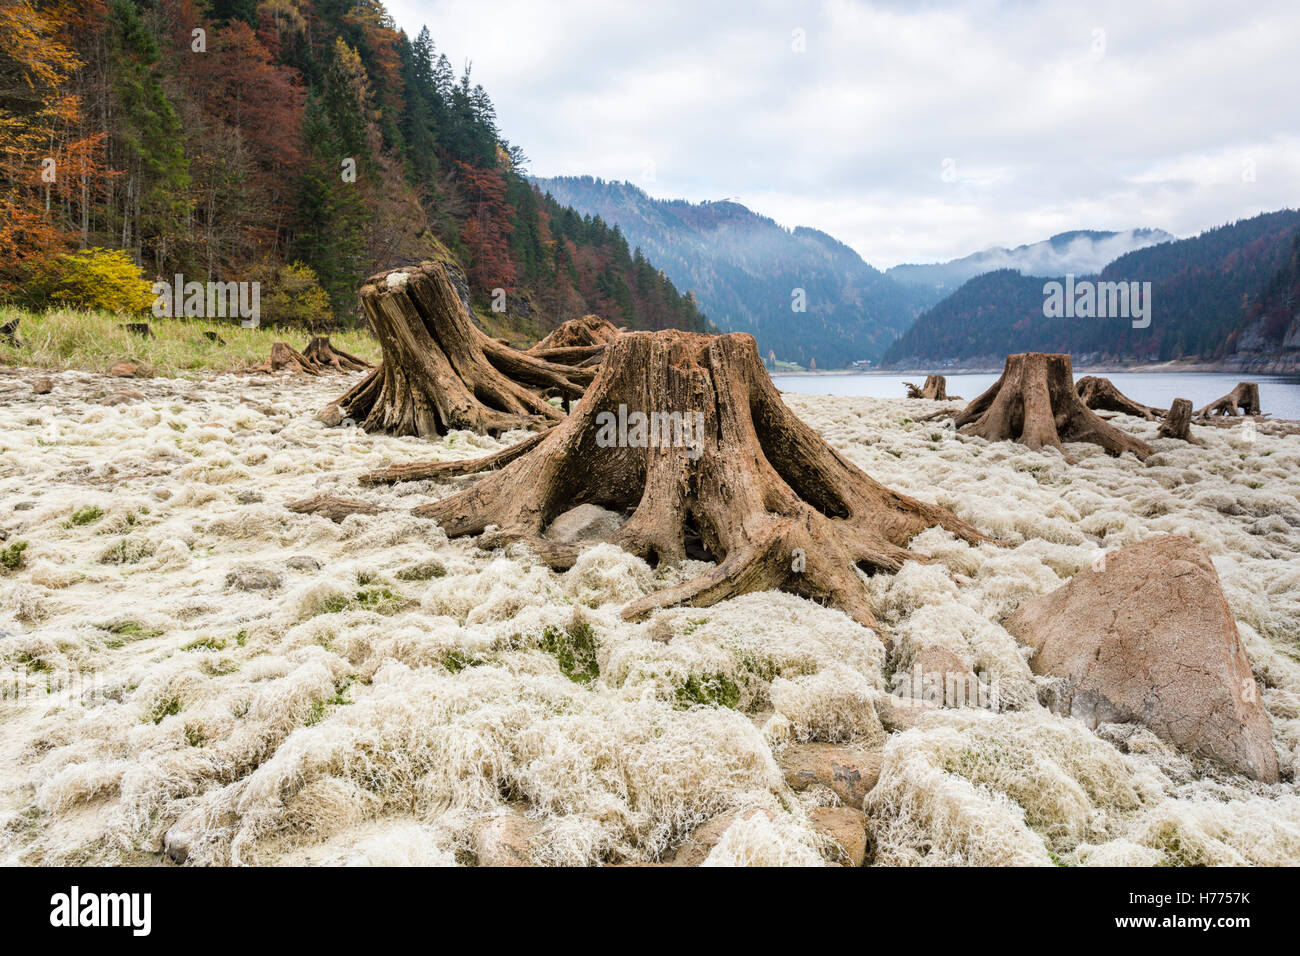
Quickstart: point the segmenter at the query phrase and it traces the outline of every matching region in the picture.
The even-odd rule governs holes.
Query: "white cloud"
[[[538,175],[585,174],[636,181],[654,195],[697,200],[732,197],[787,225],[812,225],[848,242],[876,266],[954,257],[991,245],[1016,246],[1065,229],[1159,227],[1181,235],[1298,201],[1300,169],[1300,73],[1293,64],[1300,9],[1292,0],[1266,0],[1238,8],[1206,0],[1051,2],[894,3],[661,0],[655,4],[516,0],[389,0],[396,21],[413,35],[425,23],[457,68],[466,58],[495,101],[503,130],[527,152]],[[807,52],[792,51],[793,30],[805,30]],[[946,158],[955,160],[955,182],[942,176]],[[1256,165],[1254,182],[1241,176],[1247,157]]]

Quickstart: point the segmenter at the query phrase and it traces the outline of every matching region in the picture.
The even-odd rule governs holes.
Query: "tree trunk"
[[[903,382],[908,390],[907,398],[917,398],[941,401],[948,400],[946,389],[946,378],[941,375],[927,375],[923,386],[919,388],[910,382]]]
[[[1162,437],[1179,439],[1189,442],[1195,441],[1190,433],[1190,424],[1192,416],[1192,405],[1189,399],[1182,398],[1176,398],[1158,430],[1158,435]]]
[[[361,303],[384,353],[380,366],[335,403],[344,417],[360,423],[364,430],[429,437],[460,428],[495,434],[516,428],[546,428],[564,419],[564,413],[549,403],[537,390],[551,390],[569,400],[579,398],[595,372],[550,362],[514,349],[491,338],[474,325],[441,263],[427,262],[415,267],[389,271],[370,278],[361,290]]]
[[[470,462],[408,467],[368,476],[371,481],[424,477],[497,469],[469,489],[414,510],[417,515],[437,519],[450,537],[479,534],[491,525],[500,529],[479,539],[484,549],[523,541],[554,569],[572,567],[581,546],[548,540],[544,533],[558,514],[590,502],[629,515],[610,541],[652,563],[680,563],[696,540],[718,564],[696,578],[633,602],[622,611],[626,619],[640,619],[658,608],[679,605],[707,606],[745,592],[781,589],[835,606],[869,627],[876,623],[859,569],[897,571],[907,559],[925,560],[905,549],[909,540],[926,528],[939,525],[970,541],[986,540],[980,532],[945,509],[923,503],[884,488],[851,464],[785,407],[761,363],[753,337],[744,333],[716,336],[664,331],[624,333],[612,343],[596,379],[568,419],[524,449],[513,448]]]
[[[1197,413],[1197,417],[1206,418],[1215,415],[1236,416],[1240,414],[1257,417],[1261,412],[1258,385],[1253,382],[1241,382],[1229,393],[1206,406]]]
[[[1153,452],[1145,442],[1106,423],[1083,404],[1074,387],[1071,362],[1069,354],[1022,353],[1007,356],[1003,374],[993,386],[972,402],[955,418],[955,426],[964,433],[983,437],[991,441],[1012,440],[1035,450],[1050,446],[1057,449],[1070,462],[1063,449],[1063,442],[1086,442],[1099,445],[1115,456],[1130,451],[1143,460]]]
[[[318,336],[312,338],[303,353],[304,357],[320,368],[332,368],[338,371],[357,371],[374,368],[372,363],[351,354],[335,349],[331,344],[328,336]]]
[[[1167,410],[1153,408],[1134,401],[1121,393],[1109,379],[1091,376],[1085,376],[1077,381],[1076,390],[1081,400],[1089,409],[1114,411],[1153,421],[1165,415]]]

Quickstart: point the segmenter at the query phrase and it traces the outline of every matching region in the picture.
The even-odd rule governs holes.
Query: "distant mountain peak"
[[[886,271],[888,275],[901,282],[947,292],[955,289],[968,280],[984,273],[1002,269],[1011,269],[1023,275],[1049,277],[1067,274],[1084,275],[1096,274],[1120,256],[1136,250],[1177,239],[1162,229],[1136,228],[1122,231],[1072,230],[1058,233],[1045,240],[1012,248],[993,247],[947,262],[927,264],[901,264]]]

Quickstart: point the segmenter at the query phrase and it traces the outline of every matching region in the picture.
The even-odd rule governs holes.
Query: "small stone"
[[[337,427],[343,422],[345,417],[337,404],[331,403],[324,408],[315,416],[316,420],[321,422],[327,427]]]
[[[135,401],[145,400],[146,396],[142,393],[136,390],[128,389],[122,389],[107,396],[100,400],[100,404],[110,406],[115,406],[129,403]]]
[[[235,570],[226,575],[226,586],[246,591],[278,589],[282,583],[281,577],[269,569],[249,566]]]
[[[36,506],[36,502],[32,501],[22,501],[17,503],[13,506],[13,510],[17,512],[32,510]]]
[[[623,517],[619,514],[594,504],[583,504],[567,511],[556,517],[544,534],[547,539],[561,543],[573,543],[608,540],[623,523]]]
[[[187,861],[193,838],[193,834],[179,825],[175,825],[163,836],[163,851],[167,858],[178,865],[183,864]]]
[[[811,809],[810,818],[814,830],[832,838],[841,858],[836,861],[859,868],[864,863],[868,844],[867,827],[867,816],[859,810],[847,807],[819,807]]]
[[[298,555],[289,558],[285,563],[290,569],[307,572],[313,572],[321,569],[321,563],[313,557],[305,555]]]
[[[134,377],[140,374],[141,367],[138,363],[127,361],[114,364],[109,370],[108,375],[116,377]]]
[[[264,498],[262,494],[254,491],[242,491],[236,494],[236,501],[241,504],[253,504],[263,502]]]
[[[517,811],[507,813],[479,821],[473,826],[472,835],[479,866],[488,867],[532,866],[531,844],[540,829],[540,824]]]
[[[787,784],[798,792],[815,785],[827,786],[842,802],[851,807],[860,808],[866,796],[879,780],[882,753],[842,745],[819,743],[791,744],[783,749],[777,759]]]
[[[32,382],[32,391],[34,395],[42,395],[50,393],[53,390],[54,384],[52,379],[48,377],[41,377]]]

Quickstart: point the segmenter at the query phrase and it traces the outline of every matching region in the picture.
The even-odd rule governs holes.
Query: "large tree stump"
[[[903,382],[908,391],[907,397],[943,401],[948,400],[946,389],[946,378],[941,375],[928,375],[920,388],[909,382]]]
[[[359,371],[374,368],[373,364],[359,357],[333,347],[328,336],[317,336],[312,338],[302,354],[307,359],[320,368],[332,368],[338,371]]]
[[[1236,416],[1240,415],[1257,416],[1261,414],[1258,384],[1253,382],[1242,382],[1237,384],[1231,392],[1206,406],[1197,413],[1197,417],[1206,418],[1217,415],[1226,416]]]
[[[1080,398],[1087,407],[1094,410],[1114,411],[1153,421],[1165,415],[1166,410],[1153,408],[1137,402],[1122,394],[1108,378],[1085,376],[1076,381],[1076,390]]]
[[[18,334],[21,319],[15,318],[0,325],[0,340],[9,345],[20,348],[21,344]]]
[[[494,434],[516,428],[546,428],[565,418],[563,412],[549,403],[539,391],[550,390],[569,401],[580,397],[595,372],[555,363],[506,346],[475,327],[441,262],[427,262],[420,265],[381,273],[368,280],[361,290],[361,303],[384,353],[380,366],[335,403],[344,417],[358,422],[365,430],[428,437],[459,428]]]
[[[1189,442],[1196,442],[1190,432],[1190,426],[1192,415],[1192,404],[1190,400],[1183,398],[1176,398],[1160,426],[1158,432],[1159,437],[1174,438]]]
[[[844,459],[784,405],[762,365],[753,336],[739,333],[721,336],[663,331],[625,333],[612,342],[596,379],[569,418],[515,457],[513,448],[468,464],[455,462],[458,473],[498,468],[467,490],[416,509],[414,514],[437,519],[450,537],[479,534],[491,525],[500,529],[479,539],[484,549],[523,541],[554,569],[571,567],[581,545],[547,540],[544,533],[559,513],[588,502],[630,515],[610,541],[650,562],[680,563],[698,545],[718,564],[689,581],[635,601],[622,611],[626,619],[638,619],[658,608],[679,605],[707,606],[742,593],[780,588],[839,608],[870,627],[875,621],[859,569],[897,571],[912,554],[905,545],[927,527],[941,526],[970,541],[984,540],[983,534],[942,507],[928,505],[885,488]],[[414,473],[422,478],[450,470],[435,465]],[[391,471],[370,480],[401,479]]]
[[[1001,377],[983,394],[970,403],[955,419],[955,426],[964,433],[983,437],[991,441],[1007,440],[1019,442],[1034,450],[1052,446],[1070,461],[1063,448],[1063,442],[1086,442],[1099,445],[1115,456],[1131,450],[1141,460],[1153,452],[1145,442],[1118,429],[1101,419],[1081,401],[1074,386],[1069,354],[1022,353],[1008,356]]]

